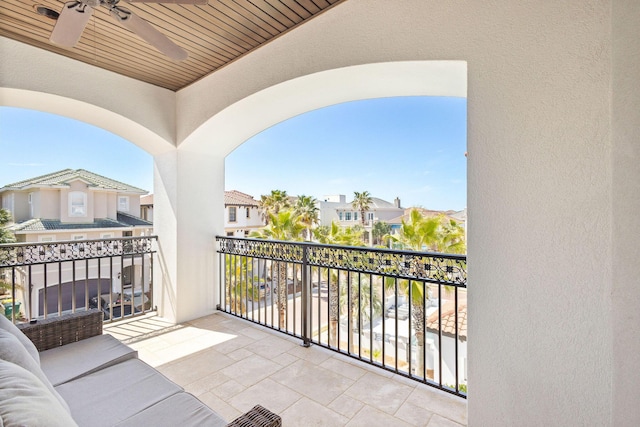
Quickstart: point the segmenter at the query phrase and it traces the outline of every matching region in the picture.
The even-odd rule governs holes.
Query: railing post
[[[302,347],[310,347],[310,334],[309,329],[310,321],[309,316],[310,294],[311,296],[310,287],[310,279],[308,257],[308,246],[303,244],[302,276],[302,302],[301,306],[302,328],[301,333],[303,341]]]

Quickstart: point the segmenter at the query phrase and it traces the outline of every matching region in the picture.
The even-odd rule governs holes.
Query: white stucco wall
[[[426,2],[422,0],[397,2],[351,0],[178,94],[178,139],[182,145],[206,145],[199,133],[206,132],[210,149],[231,150],[240,132],[229,134],[218,120],[246,127],[265,119],[267,126],[277,122],[277,114],[291,115],[303,112],[297,95],[309,97],[308,109],[330,102],[369,96],[365,72],[344,85],[329,73],[311,74],[323,70],[373,62],[406,60],[457,59],[468,61],[469,232],[469,391],[469,424],[495,426],[528,423],[535,425],[607,425],[611,419],[611,349],[609,341],[611,274],[610,254],[611,196],[610,142],[611,28],[610,3],[600,1],[555,3],[525,2]],[[222,110],[228,103],[269,95],[250,116],[252,123],[227,119],[243,102]],[[298,94],[280,91],[272,85],[286,81],[293,87],[299,74],[328,78],[296,89]],[[379,87],[395,89],[392,73],[379,82]],[[202,121],[218,111],[222,112],[192,133]]]
[[[2,57],[0,64],[0,105],[28,108],[74,118],[110,131],[134,143],[152,154],[173,149],[176,132],[175,105],[175,93],[171,91],[116,74],[102,69],[5,38],[0,36],[0,50]]]
[[[640,86],[637,81],[640,73],[640,1],[614,1],[612,22],[613,38],[612,131],[612,156],[611,160],[612,182],[612,206],[613,228],[611,255],[613,261],[611,339],[613,347],[613,418],[612,426],[640,426],[639,392],[640,376],[640,294],[637,287],[640,275],[637,238],[640,234],[640,120]]]
[[[256,132],[294,115],[337,102],[380,96],[409,95],[437,95],[432,87],[439,77],[409,63],[333,69],[371,63],[452,59],[465,61],[468,80],[469,426],[554,425],[638,425],[638,380],[640,345],[634,334],[638,327],[637,253],[632,237],[640,225],[637,219],[639,170],[637,130],[640,126],[637,77],[639,66],[637,29],[640,25],[637,2],[630,0],[547,2],[480,2],[420,0],[350,0],[175,95],[177,151],[156,151],[155,216],[164,271],[162,300],[166,315],[180,321],[212,310],[216,272],[213,236],[223,232],[224,155]],[[0,37],[0,49],[33,57],[2,63],[0,86],[12,88],[17,68],[36,64],[43,55]],[[145,111],[135,114],[116,105],[105,106],[92,88],[99,108],[115,110],[140,128],[139,114],[161,117],[167,112],[153,113],[159,102],[135,105]],[[61,82],[54,93],[94,103]],[[0,88],[0,103],[12,105],[20,94]],[[20,78],[19,89],[52,90],[37,83]],[[150,126],[153,136],[172,134],[167,129]],[[61,66],[67,61],[45,56],[46,64]],[[81,66],[75,72],[89,74]]]

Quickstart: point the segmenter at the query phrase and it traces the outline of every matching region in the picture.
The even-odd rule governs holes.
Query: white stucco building
[[[234,190],[224,192],[225,226],[225,235],[232,237],[248,237],[251,232],[265,226],[265,223],[261,212],[259,208],[259,202],[252,197],[253,196]]]
[[[347,202],[346,195],[327,195],[318,201],[320,225],[330,225],[334,221],[342,227],[348,227],[362,224],[361,213],[353,207],[352,201]],[[387,221],[397,217],[403,213],[404,209],[400,207],[400,201],[397,197],[393,203],[388,202],[379,198],[371,197],[371,203],[369,208],[365,214],[365,227],[370,227],[374,222],[381,221]]]
[[[180,323],[215,311],[218,271],[214,235],[224,235],[224,157],[247,139],[270,126],[304,112],[341,102],[388,96],[456,96],[468,99],[468,422],[470,426],[555,425],[640,426],[640,339],[640,299],[638,249],[634,236],[640,235],[640,108],[640,37],[640,3],[635,0],[599,0],[554,2],[390,0],[348,0],[176,92],[146,83],[1,36],[0,105],[42,110],[79,119],[114,132],[151,153],[154,158],[154,222],[162,265],[154,282],[160,314]]]

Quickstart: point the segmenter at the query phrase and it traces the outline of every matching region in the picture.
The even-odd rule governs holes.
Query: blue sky
[[[234,189],[250,194],[256,198],[275,189],[285,190],[290,195],[310,195],[320,199],[325,195],[345,194],[350,201],[354,191],[368,191],[374,196],[390,201],[399,196],[404,207],[419,206],[434,209],[463,209],[466,204],[466,100],[458,98],[428,97],[405,97],[359,101],[336,105],[304,114],[276,125],[255,136],[228,156],[225,167],[226,189]],[[99,128],[60,116],[23,109],[0,107],[0,186],[67,168],[83,168],[147,190],[153,191],[153,160],[147,153],[125,140]]]
[[[285,190],[290,195],[310,195],[320,199],[325,195],[344,194],[350,202],[354,192],[368,191],[374,196],[391,202],[399,196],[403,207],[420,206],[432,209],[463,209],[466,204],[466,99],[445,97],[402,97],[350,102],[313,111],[278,124],[253,137],[226,158],[226,189],[237,189],[258,198],[274,189]]]

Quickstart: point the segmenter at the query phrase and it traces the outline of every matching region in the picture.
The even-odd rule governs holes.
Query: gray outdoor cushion
[[[77,425],[70,415],[37,377],[27,370],[13,363],[0,359],[0,425],[11,426],[50,427],[70,427]]]
[[[27,351],[34,359],[40,365],[40,360],[38,350],[30,339],[23,333],[9,320],[4,316],[0,314],[0,329],[5,330],[15,336],[20,341]]]
[[[104,334],[40,352],[40,365],[52,384],[56,386],[126,360],[137,358],[137,352],[119,341],[110,335]]]
[[[139,359],[130,359],[60,385],[55,388],[67,402],[71,410],[71,414],[79,426],[90,426],[94,427],[113,426],[126,419],[183,390],[154,369]]]
[[[227,425],[227,422],[194,396],[186,392],[181,392],[172,396],[117,424],[116,427],[137,427],[141,426],[168,427],[223,427]]]
[[[17,337],[4,329],[0,329],[0,359],[18,365],[31,373],[48,389],[52,396],[59,400],[61,406],[69,413],[70,410],[67,404],[53,387],[39,365],[32,357],[24,347]]]

